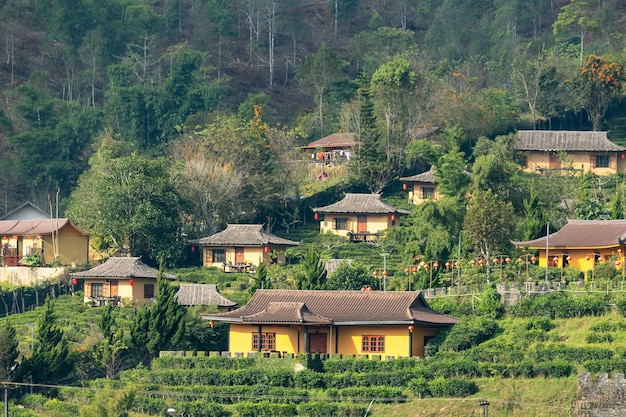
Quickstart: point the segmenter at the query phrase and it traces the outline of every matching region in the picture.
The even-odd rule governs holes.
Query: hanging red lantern
[[[479,262],[480,265],[484,265],[485,261],[482,259],[480,259]]]
[[[415,267],[413,267],[412,271],[413,273],[417,273],[417,268]]]
[[[405,182],[402,186],[403,190],[406,191],[408,187],[406,183]]]
[[[391,214],[391,220],[392,222],[395,221],[396,217],[395,219],[395,214]]]
[[[134,286],[134,281],[135,280],[131,279],[129,280],[129,284],[131,287]]]
[[[372,275],[375,277],[378,277],[379,274],[378,271],[374,271]]]
[[[191,247],[191,251],[193,254],[196,250],[196,248],[193,244]]]
[[[75,278],[72,278],[72,283],[75,287],[78,283],[78,282],[77,278],[73,277]]]
[[[408,330],[411,332],[413,332],[415,328],[413,325],[409,325],[411,326],[408,326]]]
[[[408,275],[410,272],[410,268],[406,267],[408,268],[405,268],[405,273]]]
[[[316,213],[314,213],[314,220],[317,220],[315,221],[319,220],[319,215],[316,211]]]
[[[445,266],[448,270],[450,268],[451,264],[448,260],[445,264]]]
[[[264,249],[265,253],[269,253],[269,246],[265,246]]]
[[[215,323],[212,319],[209,323],[211,328],[213,328],[215,324]]]
[[[499,259],[498,258],[494,258],[493,263],[497,265],[499,263]]]
[[[508,256],[506,259],[505,257],[505,261],[507,264],[511,262],[511,260]]]
[[[532,256],[531,258],[531,262],[534,264],[536,261],[537,260],[535,256]]]

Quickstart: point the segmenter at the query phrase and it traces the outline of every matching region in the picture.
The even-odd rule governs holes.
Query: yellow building
[[[529,241],[521,242],[512,242],[515,246],[539,253],[539,266],[545,268],[548,262],[548,268],[556,268],[562,270],[566,268],[574,268],[585,273],[585,280],[593,280],[596,266],[600,264],[611,264],[624,273],[624,250],[626,250],[626,220],[569,220],[561,230],[543,237]]]
[[[81,230],[67,218],[56,218],[29,201],[28,201],[0,217],[0,266],[17,266],[31,264],[33,258],[39,258],[39,266],[46,266],[55,264],[66,265],[86,265],[89,261],[89,234]]]
[[[227,313],[202,316],[204,319],[229,323],[229,351],[234,352],[280,352],[285,354],[316,353],[367,355],[379,355],[383,357],[424,356],[424,346],[430,338],[437,336],[442,329],[457,323],[458,319],[444,315],[430,309],[420,292],[353,291],[289,290],[257,290],[246,306]]]
[[[196,240],[189,240],[187,244],[200,247],[202,251],[202,258],[203,266],[211,266],[222,268],[226,271],[240,272],[252,270],[261,263],[284,265],[286,261],[285,252],[288,247],[300,245],[297,242],[278,237],[263,230],[263,224],[228,224],[226,229],[216,234]]]
[[[408,201],[417,205],[429,200],[437,201],[441,197],[438,192],[438,183],[435,178],[433,165],[428,171],[412,176],[399,178],[403,185],[403,190],[408,191]]]
[[[315,219],[320,221],[320,233],[330,233],[340,236],[347,236],[350,240],[355,242],[376,240],[382,232],[398,224],[400,215],[409,215],[408,211],[396,208],[382,201],[379,194],[369,194],[347,193],[341,201],[323,207],[313,208]]]
[[[566,172],[570,171],[586,173],[593,173],[597,175],[607,175],[626,171],[626,148],[615,144],[607,139],[607,132],[577,131],[557,131],[521,130],[517,132],[519,138],[515,143],[513,148],[526,154],[526,160],[523,169],[528,172],[536,172],[557,171]]]
[[[84,292],[84,302],[99,305],[106,305],[110,304],[117,305],[125,301],[133,305],[150,305],[156,298],[158,292],[157,279],[159,271],[141,262],[140,257],[111,257],[104,263],[88,270],[70,274],[76,286],[79,280],[83,280]],[[175,279],[172,275],[164,273],[164,278]]]

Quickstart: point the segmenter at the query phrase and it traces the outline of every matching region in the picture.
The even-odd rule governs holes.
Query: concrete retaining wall
[[[44,267],[0,267],[0,282],[7,282],[11,284],[23,286],[31,285],[42,282],[54,280],[65,273],[66,269],[65,267],[50,268]]]

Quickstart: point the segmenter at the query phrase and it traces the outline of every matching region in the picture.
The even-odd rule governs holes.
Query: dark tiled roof
[[[72,273],[71,275],[80,278],[152,278],[156,279],[159,271],[157,269],[150,267],[142,262],[139,257],[111,257],[104,263],[91,269],[84,271]],[[165,278],[173,279],[176,276],[164,273]]]
[[[216,304],[220,307],[232,307],[238,304],[226,298],[218,292],[216,284],[181,284],[176,295],[178,303],[182,305],[212,305]]]
[[[347,193],[342,200],[333,204],[326,206],[311,209],[315,212],[324,213],[341,213],[364,214],[389,214],[393,213],[404,214],[409,214],[407,210],[398,209],[382,201],[379,194],[367,194]]]
[[[434,168],[432,165],[429,170],[425,172],[416,175],[405,177],[400,178],[400,182],[414,182],[431,183],[435,184],[439,182],[435,178],[434,172]]]
[[[247,305],[227,313],[203,316],[204,318],[231,322],[274,322],[305,323],[310,320],[315,323],[322,318],[336,325],[379,324],[395,324],[424,323],[436,325],[450,325],[456,323],[458,319],[438,313],[429,307],[420,292],[394,291],[333,291],[311,290],[302,291],[294,290],[257,290]]]
[[[299,323],[322,324],[332,324],[331,320],[317,315],[310,311],[304,303],[300,302],[269,302],[264,310],[246,317],[242,317],[242,322],[257,323]]]
[[[589,248],[612,247],[626,242],[626,220],[572,220],[570,219],[562,229],[554,233],[550,234],[548,238],[544,237],[525,242],[511,242],[516,246],[521,247],[525,246],[536,249],[545,249],[547,239],[549,248]]]
[[[619,146],[608,140],[606,132],[583,131],[553,131],[531,130],[521,130],[517,132],[519,138],[514,145],[515,149],[523,151],[548,151],[552,152],[561,151],[582,151],[601,152],[612,151],[617,152],[626,150],[626,148]]]
[[[188,243],[204,246],[261,246],[270,244],[290,246],[298,246],[299,242],[281,238],[264,231],[262,224],[228,224],[226,229],[216,234],[196,240],[189,240]]]
[[[89,235],[73,224],[69,218],[54,218],[52,219],[20,220],[0,220],[0,235],[47,235],[60,230],[67,226],[72,228],[85,237]]]
[[[319,147],[326,149],[349,148],[355,146],[356,142],[354,141],[355,133],[351,132],[344,132],[342,133],[335,133],[312,142],[307,145],[302,147],[302,149],[315,149]]]

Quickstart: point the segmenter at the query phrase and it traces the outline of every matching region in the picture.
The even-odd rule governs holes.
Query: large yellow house
[[[382,201],[379,194],[369,194],[347,193],[341,201],[323,207],[313,208],[315,219],[320,221],[320,233],[330,233],[341,236],[347,236],[350,240],[355,242],[376,240],[383,231],[397,224],[401,215],[409,215],[408,211],[396,208]]]
[[[438,182],[435,178],[433,165],[429,170],[416,175],[400,178],[400,180],[403,185],[403,190],[408,191],[408,200],[412,203],[417,205],[429,200],[437,201],[441,197],[438,192]]]
[[[189,240],[188,243],[194,246],[199,246],[202,250],[203,266],[211,266],[222,268],[226,271],[241,272],[253,269],[261,263],[283,265],[286,263],[285,248],[300,245],[297,242],[279,237],[265,231],[262,224],[228,224],[225,230],[210,236],[195,240]]]
[[[132,305],[150,305],[155,300],[158,293],[157,280],[159,271],[141,262],[140,257],[111,257],[106,262],[91,269],[79,272],[71,273],[74,282],[78,285],[78,280],[82,280],[84,288],[84,302],[96,305],[117,305],[125,301]],[[174,279],[173,275],[164,273],[163,278]]]
[[[514,144],[514,149],[526,153],[526,161],[523,168],[526,172],[567,171],[579,171],[585,173],[593,173],[597,175],[607,175],[620,172],[626,172],[626,148],[615,144],[608,139],[606,132],[581,131],[557,131],[521,130],[517,132],[519,138]]]
[[[594,278],[596,265],[601,264],[611,264],[624,273],[624,250],[626,250],[626,220],[570,220],[561,230],[543,237],[529,241],[521,242],[512,242],[515,246],[539,253],[539,266],[545,268],[547,263],[548,267],[561,269],[566,268],[575,268],[585,273],[585,279],[590,280]]]
[[[285,354],[316,353],[368,355],[378,355],[382,357],[423,356],[426,342],[440,333],[441,329],[457,323],[458,319],[441,314],[431,309],[420,292],[400,291],[383,291],[257,290],[247,305],[227,313],[208,315],[203,315],[204,319],[229,323],[229,351],[234,352],[280,352]]]

